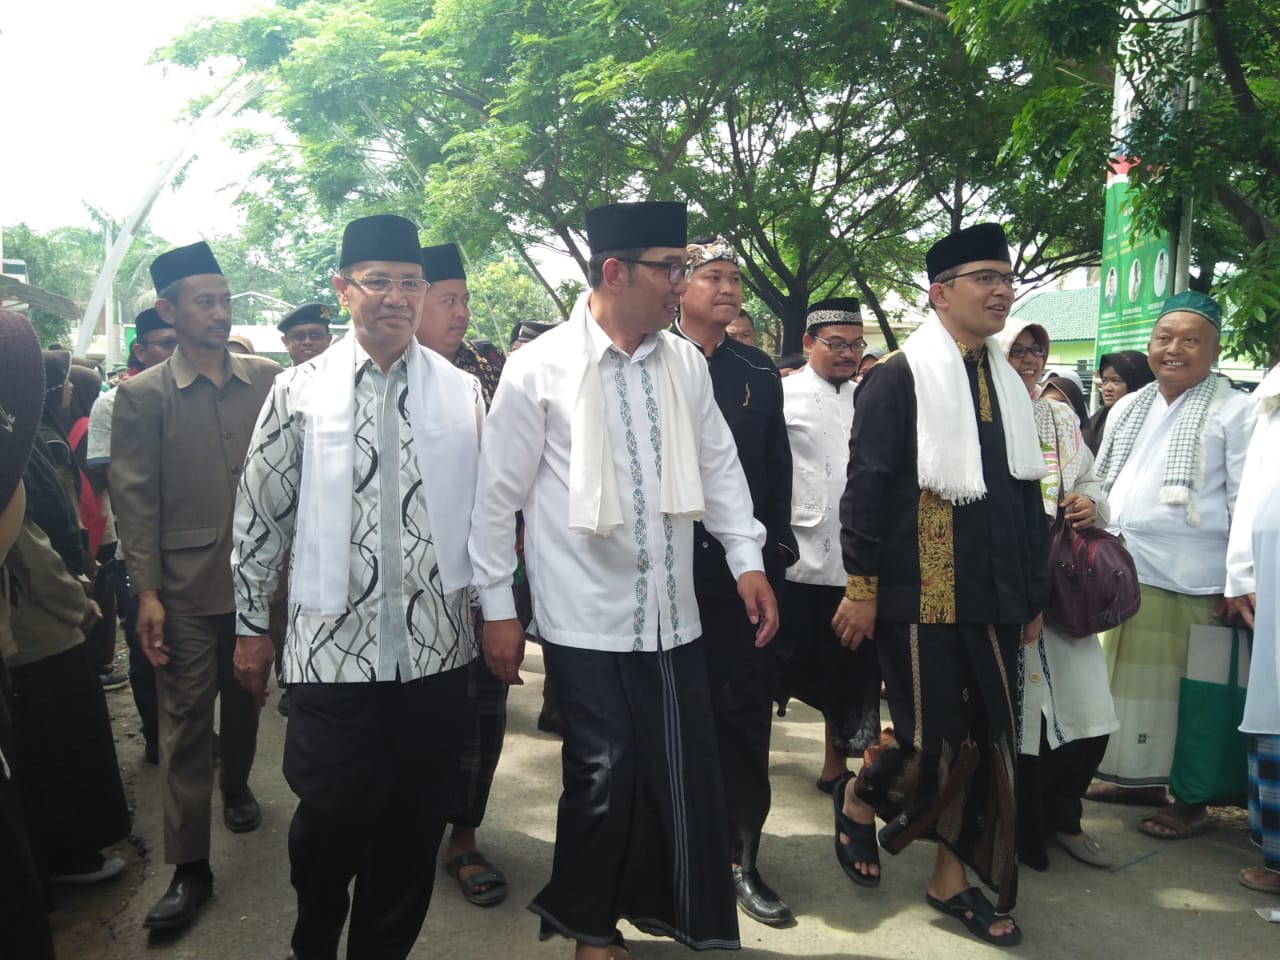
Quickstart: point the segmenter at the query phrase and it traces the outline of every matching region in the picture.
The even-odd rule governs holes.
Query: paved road
[[[1022,872],[1018,919],[1026,935],[1016,954],[1050,960],[1121,956],[1133,960],[1200,957],[1262,958],[1280,956],[1280,924],[1266,924],[1252,909],[1280,903],[1280,899],[1247,890],[1235,882],[1238,868],[1260,862],[1236,815],[1219,820],[1205,836],[1186,842],[1152,841],[1131,829],[1141,811],[1088,803],[1085,824],[1122,862],[1152,854],[1115,873],[1088,868],[1053,850],[1048,873]],[[285,721],[270,707],[263,715],[257,766],[252,782],[265,811],[262,827],[254,834],[232,835],[214,819],[215,898],[192,928],[178,936],[148,938],[139,921],[167,884],[171,871],[161,863],[158,770],[142,763],[127,690],[110,696],[118,722],[121,763],[135,775],[136,832],[147,852],[113,888],[66,895],[56,917],[63,960],[197,960],[229,958],[284,960],[295,905],[288,879],[286,836],[294,800],[279,771]],[[773,749],[774,804],[762,850],[763,874],[798,914],[796,926],[776,931],[742,917],[743,960],[783,957],[828,958],[990,958],[992,950],[925,906],[922,893],[934,858],[931,846],[922,843],[885,862],[885,879],[878,891],[857,889],[843,876],[833,856],[831,802],[812,787],[821,756],[821,726],[815,713],[799,706],[775,723]],[[537,920],[523,908],[549,873],[559,784],[559,741],[535,730],[543,669],[538,648],[531,645],[522,687],[512,688],[506,745],[481,838],[483,847],[507,873],[512,891],[505,904],[484,911],[465,902],[438,864],[423,864],[437,874],[436,895],[413,958],[570,958],[567,941],[537,941]],[[623,927],[637,960],[665,960],[689,955],[685,949]]]

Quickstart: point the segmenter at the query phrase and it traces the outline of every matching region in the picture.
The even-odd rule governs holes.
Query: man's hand
[[[1096,519],[1097,511],[1096,504],[1083,494],[1071,493],[1062,499],[1061,504],[1064,510],[1066,520],[1076,529],[1082,529],[1093,525]]]
[[[169,651],[164,642],[165,611],[155,591],[143,591],[138,594],[138,609],[136,627],[142,652],[154,667],[161,667],[169,663]]]
[[[238,635],[233,660],[235,679],[252,694],[259,707],[265,706],[268,695],[268,683],[274,658],[274,649],[270,637],[266,635]]]
[[[1031,621],[1026,624],[1023,628],[1020,640],[1020,645],[1025,646],[1035,643],[1040,637],[1043,627],[1043,613],[1040,613]]]
[[[832,622],[832,628],[842,646],[855,651],[865,639],[873,639],[877,605],[876,600],[851,600],[846,597],[842,599]]]
[[[738,592],[743,601],[748,618],[756,628],[755,647],[760,648],[768,644],[777,632],[779,621],[776,599],[764,573],[760,571],[747,571],[737,581]]]
[[[1242,625],[1254,630],[1254,617],[1256,605],[1256,592],[1241,596],[1225,598],[1225,621],[1229,624],[1236,626]]]
[[[483,628],[482,648],[486,664],[495,677],[501,681],[511,685],[522,685],[523,681],[518,671],[524,657],[525,641],[524,630],[517,618],[494,621],[486,621]]]

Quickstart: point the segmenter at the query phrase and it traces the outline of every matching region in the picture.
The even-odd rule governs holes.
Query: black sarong
[[[543,641],[546,674],[556,688],[564,730],[563,791],[559,805],[552,877],[529,906],[541,919],[542,939],[558,933],[593,946],[607,946],[613,939],[617,921],[623,917],[646,933],[667,936],[695,949],[738,949],[739,941],[722,784],[701,640],[662,652],[615,653],[566,647]]]

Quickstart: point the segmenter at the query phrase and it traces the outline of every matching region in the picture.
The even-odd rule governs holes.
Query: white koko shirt
[[[762,571],[763,526],[752,516],[752,501],[732,435],[715,402],[706,362],[695,346],[666,333],[648,336],[631,357],[617,348],[590,315],[586,323],[603,390],[610,451],[623,523],[608,536],[572,532],[568,525],[570,423],[583,364],[581,345],[567,324],[546,333],[508,358],[485,425],[470,545],[475,581],[486,621],[516,617],[511,587],[515,566],[515,513],[524,511],[524,554],[539,631],[544,640],[565,646],[614,652],[666,650],[699,637],[701,628],[693,586],[693,522],[661,513],[659,459],[663,413],[659,408],[655,359],[660,350],[674,377],[679,377],[693,422],[705,507],[702,523],[725,546],[728,565],[735,578],[750,570]]]
[[[845,490],[855,386],[851,381],[837,387],[818,375],[807,364],[803,369],[783,379],[784,411],[793,464],[791,526],[799,547],[799,560],[786,570],[786,579],[794,582],[844,587],[846,583],[840,540],[840,500]]]

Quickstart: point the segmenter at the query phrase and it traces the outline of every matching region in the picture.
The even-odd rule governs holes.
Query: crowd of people
[[[1170,297],[1154,320],[1149,348],[1101,357],[1099,410],[1091,416],[1078,377],[1044,373],[1051,345],[1045,328],[1011,319],[1016,280],[1003,227],[984,223],[941,237],[925,257],[931,317],[887,356],[868,350],[859,300],[829,297],[808,307],[801,357],[780,367],[755,344],[737,252],[722,235],[689,237],[684,203],[642,201],[587,212],[588,286],[563,324],[518,323],[507,352],[469,339],[467,272],[456,244],[422,247],[414,222],[383,214],[347,224],[332,285],[351,332],[334,340],[329,306],[305,303],[279,322],[290,367],[229,347],[231,295],[214,252],[203,241],[165,252],[150,265],[156,304],[137,317],[128,373],[112,390],[65,351],[43,351],[22,316],[0,312],[0,652],[0,946],[5,957],[53,957],[47,917],[58,885],[105,882],[126,868],[106,852],[132,829],[103,690],[130,683],[146,762],[160,765],[167,890],[140,921],[155,931],[189,926],[213,896],[212,801],[229,831],[253,832],[263,817],[252,788],[260,713],[275,686],[288,723],[281,766],[297,801],[287,835],[297,912],[287,946],[291,960],[335,958],[345,929],[349,958],[408,957],[429,911],[437,852],[463,897],[483,908],[507,897],[507,877],[478,843],[527,640],[540,642],[546,674],[540,727],[562,737],[562,786],[549,879],[530,904],[544,937],[568,937],[577,960],[627,957],[620,921],[698,949],[739,947],[739,914],[772,927],[794,923],[793,909],[764,877],[759,847],[769,813],[771,718],[794,698],[821,712],[825,739],[814,786],[831,799],[835,862],[855,886],[884,883],[881,849],[895,855],[918,838],[938,845],[925,900],[983,942],[1011,947],[1024,935],[1014,918],[1020,866],[1047,870],[1052,847],[1096,868],[1113,865],[1108,850],[1085,830],[1083,798],[1145,805],[1139,831],[1173,841],[1204,831],[1209,802],[1245,797],[1263,861],[1239,874],[1246,887],[1280,894],[1280,670],[1274,588],[1280,578],[1279,375],[1247,396],[1215,372],[1223,324],[1219,304],[1192,290]],[[1142,605],[1126,622],[1081,637],[1050,616],[1050,541],[1065,529],[1107,528],[1131,555]],[[1186,719],[1188,662],[1239,657],[1241,631],[1251,658],[1243,716],[1214,721],[1244,766],[1234,785],[1195,775],[1205,718]],[[117,618],[130,653],[127,679],[113,674]]]

